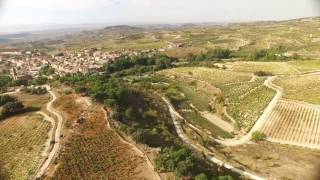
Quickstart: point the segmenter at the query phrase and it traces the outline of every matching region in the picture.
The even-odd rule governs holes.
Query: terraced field
[[[280,100],[273,111],[270,115],[268,121],[266,121],[262,127],[261,131],[266,134],[268,138],[272,141],[278,142],[286,144],[290,144],[314,148],[320,148],[320,107],[316,106],[283,100]]]
[[[27,179],[32,177],[35,173],[37,169],[40,164],[42,159],[41,155],[48,137],[48,133],[50,130],[51,126],[50,122],[44,121],[42,116],[37,114],[27,114],[16,117],[12,117],[0,123],[0,165],[2,165],[4,169],[4,179]]]

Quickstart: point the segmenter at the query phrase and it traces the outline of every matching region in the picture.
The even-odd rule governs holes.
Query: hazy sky
[[[49,23],[68,24],[91,23],[103,23],[107,24],[112,23],[134,23],[138,24],[145,23],[164,23],[187,22],[209,22],[244,21],[267,20],[275,20],[288,19],[311,16],[320,16],[320,0],[0,0],[0,26],[14,25],[19,24],[38,24]]]

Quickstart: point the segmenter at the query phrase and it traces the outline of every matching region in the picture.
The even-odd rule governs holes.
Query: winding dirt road
[[[63,119],[61,115],[52,107],[52,105],[55,101],[57,99],[56,95],[52,92],[50,86],[47,85],[45,86],[49,93],[52,97],[52,100],[47,104],[46,109],[55,116],[57,117],[57,124],[55,129],[54,142],[53,148],[51,150],[46,159],[39,169],[37,173],[35,178],[39,178],[43,176],[45,173],[48,167],[52,161],[54,157],[57,153],[60,147],[60,141],[62,126]]]
[[[172,119],[177,133],[180,138],[183,142],[196,151],[204,153],[206,158],[211,162],[230,170],[239,174],[255,180],[264,180],[265,178],[260,177],[251,173],[247,171],[242,170],[224,162],[224,161],[218,159],[213,156],[211,152],[207,149],[205,147],[194,144],[185,134],[183,130],[179,121],[180,118],[180,120],[184,120],[184,118],[176,111],[171,103],[166,98],[162,97],[163,101],[165,102],[169,109],[170,114]]]

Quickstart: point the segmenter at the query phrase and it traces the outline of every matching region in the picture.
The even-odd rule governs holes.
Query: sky
[[[250,21],[273,20],[281,20],[314,16],[320,16],[320,0],[0,0],[0,27],[13,25],[32,24],[92,24],[96,23],[109,24],[129,24],[164,23],[220,22],[237,22]]]

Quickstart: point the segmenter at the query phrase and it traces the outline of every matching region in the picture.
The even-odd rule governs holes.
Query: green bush
[[[0,117],[1,115],[0,119],[2,119],[12,115],[14,115],[23,111],[24,109],[24,104],[23,106],[22,102],[16,101],[12,102],[9,102],[2,106],[3,107]]]
[[[3,95],[5,96],[0,96],[0,106],[2,106],[6,104],[6,103],[18,101],[17,100],[15,97],[12,97],[8,95]]]
[[[175,149],[171,148],[164,148],[160,153],[156,159],[156,166],[158,170],[163,170],[173,172],[178,176],[188,176],[194,167],[194,158],[193,158],[191,150],[190,150],[186,148]]]
[[[256,142],[263,141],[266,139],[266,135],[264,133],[257,131],[256,131],[252,133],[252,140]]]
[[[212,180],[233,180],[232,176],[220,176],[212,178]]]
[[[196,176],[195,175],[195,180],[208,180],[208,178],[206,174],[202,173],[200,174]]]
[[[23,90],[27,93],[39,95],[46,94],[47,93],[47,89],[43,87],[35,87],[37,88],[31,87],[33,88],[27,88]]]
[[[257,71],[253,73],[255,74],[254,75],[262,77],[269,76],[273,76],[273,74],[269,72],[261,71]]]

